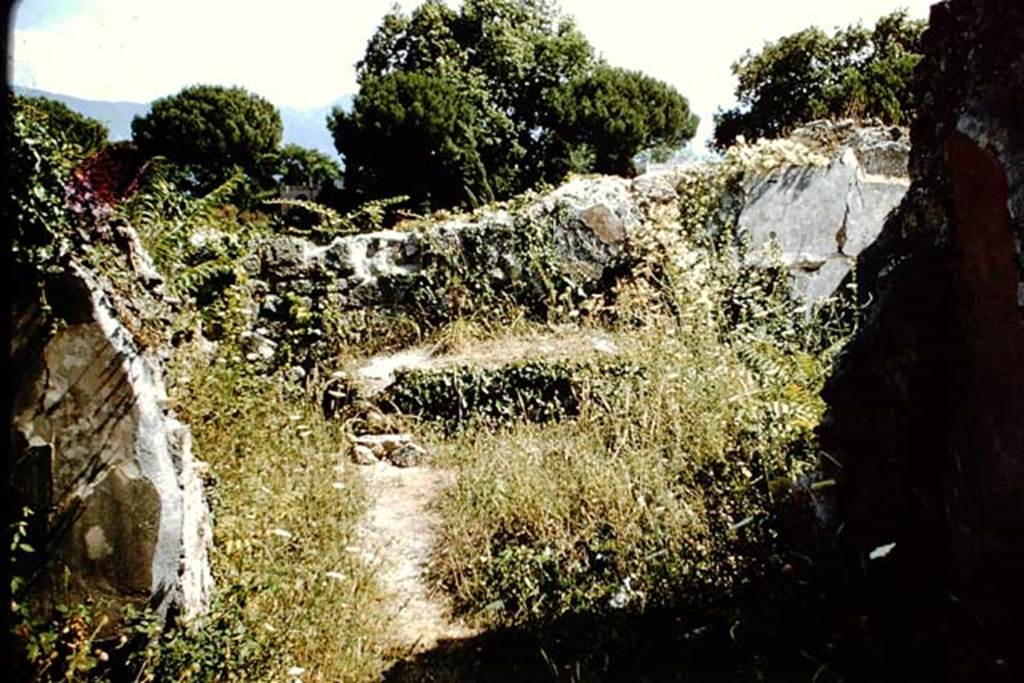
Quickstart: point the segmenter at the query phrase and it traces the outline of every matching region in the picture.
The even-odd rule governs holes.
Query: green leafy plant
[[[107,144],[108,130],[101,122],[76,112],[60,102],[46,97],[30,97],[14,96],[19,108],[30,108],[41,117],[53,137],[75,146],[75,158],[80,159],[88,157],[101,149]]]
[[[583,402],[604,402],[607,395],[616,392],[621,382],[636,380],[643,375],[642,369],[628,363],[603,360],[569,361],[525,360],[493,369],[460,366],[445,370],[402,370],[397,373],[394,382],[378,401],[402,413],[440,422],[449,431],[481,423],[497,426],[521,420],[547,422],[577,415]]]
[[[5,147],[9,150],[10,184],[5,190],[3,208],[5,222],[13,229],[12,248],[15,263],[19,266],[41,274],[60,270],[72,248],[72,233],[75,223],[68,205],[71,170],[77,152],[75,147],[68,142],[55,136],[45,113],[8,93],[7,97],[12,116],[5,129]]]
[[[314,221],[308,229],[289,225],[289,231],[304,234],[308,234],[319,241],[328,240],[334,237],[375,231],[383,228],[389,207],[400,205],[407,200],[407,195],[374,200],[366,202],[355,209],[344,214],[318,202],[309,200],[281,199],[264,200],[266,205],[298,208],[314,216]]]
[[[494,320],[510,320],[525,312],[531,319],[552,322],[569,319],[579,314],[579,306],[589,295],[594,282],[585,283],[580,277],[561,265],[556,253],[554,238],[556,226],[570,222],[568,210],[563,204],[543,215],[517,215],[511,224],[484,222],[478,225],[465,226],[451,239],[427,235],[421,241],[419,259],[422,266],[414,274],[382,278],[379,286],[394,307],[411,315],[427,331],[459,319]]]
[[[201,305],[212,303],[227,288],[245,281],[247,275],[242,261],[255,247],[257,237],[266,233],[266,224],[253,215],[240,219],[228,202],[246,183],[245,175],[239,173],[203,197],[193,198],[182,193],[157,168],[153,169],[145,187],[119,208],[121,216],[138,229],[142,241],[160,273],[165,277],[167,288],[172,295],[196,297]]]
[[[34,573],[32,557],[37,551],[28,541],[29,520],[34,511],[24,508],[20,520],[15,522],[9,534],[11,540],[9,557],[12,631],[15,641],[18,673],[36,681],[73,681],[88,678],[103,671],[105,662],[110,659],[109,646],[100,642],[99,636],[108,624],[108,618],[89,601],[71,604],[59,600],[49,611],[30,590],[30,575]]]

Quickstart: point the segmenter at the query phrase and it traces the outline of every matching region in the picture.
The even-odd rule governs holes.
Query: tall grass
[[[760,580],[782,556],[777,510],[789,491],[805,485],[817,462],[814,430],[824,408],[817,394],[848,329],[804,314],[787,298],[785,269],[749,266],[735,248],[722,199],[751,162],[737,152],[717,171],[699,171],[679,185],[687,197],[674,215],[634,236],[621,271],[631,273],[613,290],[587,299],[585,291],[547,286],[546,316],[530,316],[524,302],[492,293],[483,261],[434,271],[408,284],[422,320],[361,309],[340,314],[328,296],[314,297],[308,310],[294,305],[292,333],[296,349],[323,335],[330,354],[358,356],[428,333],[427,342],[439,351],[471,357],[481,339],[497,345],[512,326],[518,340],[542,337],[534,320],[572,320],[599,327],[620,349],[620,360],[643,369],[607,391],[588,393],[571,419],[541,424],[508,421],[443,431],[420,425],[437,465],[458,471],[456,483],[436,502],[443,522],[431,571],[462,613],[483,626],[543,624],[571,614],[645,613],[663,609],[700,613],[732,604],[738,592]],[[217,590],[212,610],[193,624],[161,634],[139,653],[140,678],[150,680],[280,680],[326,681],[379,679],[388,664],[378,590],[372,571],[352,551],[356,523],[366,507],[358,480],[343,457],[344,425],[326,421],[313,397],[294,385],[250,369],[236,348],[238,334],[251,325],[252,294],[243,264],[267,230],[265,222],[218,210],[231,184],[207,200],[188,200],[161,184],[127,208],[172,290],[187,300],[184,308],[222,339],[214,359],[185,346],[169,370],[177,414],[193,429],[197,454],[209,464],[208,495],[216,522],[213,567]],[[544,280],[547,254],[525,234],[511,234]],[[208,222],[224,230],[213,247],[189,239]],[[451,293],[480,299],[463,306],[444,299]],[[783,146],[772,153],[783,161],[792,150]],[[475,237],[482,246],[493,236],[483,233]]]
[[[374,680],[382,670],[381,631],[376,589],[371,572],[351,551],[355,525],[365,506],[359,483],[339,452],[344,442],[338,425],[327,422],[307,397],[273,378],[258,377],[227,357],[211,363],[193,355],[179,359],[177,375],[185,380],[174,393],[178,412],[192,427],[198,453],[210,466],[210,485],[207,490],[215,521],[213,571],[218,591],[211,613],[189,628],[170,633],[150,654],[148,669],[153,680],[287,680],[289,669],[305,681]]]
[[[555,425],[511,424],[502,429],[473,428],[449,440],[436,440],[440,463],[458,471],[457,483],[438,502],[445,521],[434,566],[437,580],[450,590],[460,610],[485,625],[538,624],[572,613],[646,612],[655,608],[696,612],[729,605],[741,589],[755,584],[780,558],[777,513],[789,490],[803,486],[818,464],[814,432],[824,407],[818,393],[848,330],[802,315],[788,298],[785,270],[746,267],[731,249],[707,243],[689,246],[684,235],[661,226],[645,250],[658,259],[634,270],[644,276],[622,284],[613,303],[595,318],[609,320],[625,359],[644,369],[643,378],[583,406],[578,418]]]

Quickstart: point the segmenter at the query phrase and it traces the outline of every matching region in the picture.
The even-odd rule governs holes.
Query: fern
[[[244,173],[239,172],[206,195],[192,202],[185,217],[186,222],[194,226],[198,221],[211,222],[215,219],[214,212],[226,205],[234,194],[248,181]]]
[[[351,227],[346,220],[345,216],[330,208],[313,201],[293,199],[271,199],[263,201],[265,205],[299,208],[312,214],[318,219],[318,223],[312,227],[311,231],[329,235],[342,234],[355,231],[348,229]]]
[[[183,268],[178,271],[170,284],[171,293],[175,295],[187,295],[194,296],[208,284],[220,277],[235,273],[236,266],[231,259],[222,255],[213,260],[204,261],[193,266]]]
[[[345,216],[345,220],[354,224],[361,219],[365,219],[365,225],[371,230],[377,230],[382,229],[387,208],[402,204],[408,201],[410,197],[403,195],[392,197],[379,199],[366,202],[361,205],[356,209]]]
[[[236,271],[239,254],[250,240],[252,228],[219,219],[216,212],[224,207],[246,181],[244,174],[239,173],[203,197],[191,198],[177,188],[168,178],[164,165],[158,162],[150,166],[139,192],[121,207],[121,216],[136,227],[156,266],[167,281],[168,290],[175,295],[195,295],[205,286],[225,274]],[[200,228],[214,228],[226,238],[197,245],[190,240]]]

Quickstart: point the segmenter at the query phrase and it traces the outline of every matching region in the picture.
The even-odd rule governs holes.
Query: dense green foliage
[[[782,135],[798,124],[819,118],[851,116],[864,118],[877,117],[889,124],[906,125],[914,115],[915,105],[912,91],[913,71],[920,58],[920,44],[925,22],[909,20],[904,10],[879,18],[872,31],[857,24],[830,36],[815,26],[767,44],[759,53],[748,52],[732,65],[732,70],[738,81],[736,92],[738,107],[716,113],[714,143],[719,148],[728,147],[741,135],[751,140]]]
[[[165,157],[182,168],[186,187],[199,193],[208,191],[229,179],[239,168],[262,186],[270,186],[275,168],[276,152],[282,136],[282,122],[278,110],[266,100],[241,88],[199,85],[185,88],[177,94],[155,101],[148,115],[135,118],[132,123],[133,140],[145,154]]]
[[[641,150],[653,147],[675,148],[694,135],[699,120],[689,111],[686,101],[665,83],[640,73],[601,65],[587,76],[575,79],[559,91],[555,103],[558,136],[555,143],[559,153],[550,162],[554,164],[569,162],[571,170],[627,175],[633,172],[633,157]]]
[[[11,118],[5,129],[5,148],[8,153],[8,182],[3,199],[4,222],[13,233],[12,247],[15,264],[42,270],[58,267],[71,249],[71,243],[66,234],[70,226],[68,206],[68,183],[77,149],[55,136],[45,112],[27,100],[8,94]]]
[[[140,238],[165,281],[168,291],[177,296],[193,296],[200,305],[225,297],[226,291],[246,277],[241,260],[251,252],[257,239],[268,232],[266,220],[254,215],[242,215],[228,203],[239,190],[244,178],[240,173],[202,198],[189,197],[181,192],[159,172],[154,172],[141,191],[118,208],[118,213],[138,229]],[[208,316],[214,311],[202,310]]]
[[[593,399],[596,394],[613,393],[625,379],[637,379],[643,374],[640,368],[623,362],[607,361],[525,360],[494,369],[464,365],[441,371],[401,370],[396,373],[395,382],[387,390],[382,399],[404,414],[440,422],[446,429],[453,431],[479,424],[499,425],[520,420],[548,422],[578,415],[582,404]]]
[[[101,122],[74,111],[62,103],[45,97],[33,97],[15,96],[20,108],[31,107],[40,114],[53,135],[77,146],[81,157],[86,157],[102,148],[108,141],[108,130]]]
[[[559,221],[565,221],[567,212],[563,206],[557,206],[549,214],[532,216],[518,215],[509,224],[491,223],[467,227],[460,231],[457,242],[435,239],[425,239],[421,247],[424,267],[410,277],[385,279],[382,284],[397,307],[409,313],[426,329],[436,328],[461,318],[492,319],[501,317],[512,308],[531,319],[554,321],[564,318],[587,292],[586,283],[558,260],[555,250],[555,231]],[[501,267],[503,255],[514,263],[509,277],[495,277],[495,269]]]
[[[294,144],[284,145],[278,155],[278,172],[282,183],[292,185],[309,184],[318,185],[338,179],[341,175],[341,169],[338,163],[323,153],[313,149]]]
[[[446,206],[494,199],[493,185],[501,187],[512,179],[505,177],[491,177],[483,163],[483,155],[501,155],[501,150],[476,143],[468,123],[478,116],[479,108],[451,81],[439,76],[400,72],[384,78],[368,79],[363,85],[352,114],[337,113],[334,124],[335,140],[346,161],[345,186],[367,198],[406,194],[423,206]]]
[[[332,187],[335,180],[341,179],[341,169],[338,163],[326,155],[316,150],[289,143],[283,147],[278,154],[276,175],[282,184],[289,185],[312,185],[319,191]]]
[[[692,136],[697,122],[684,98],[667,85],[638,74],[608,68],[595,58],[591,46],[570,21],[544,0],[467,0],[457,12],[435,0],[430,0],[408,16],[396,11],[386,15],[358,66],[359,90],[350,113],[335,109],[328,122],[346,165],[345,183],[357,200],[405,193],[419,208],[475,205],[510,196],[544,181],[558,181],[568,170],[631,173],[630,159],[647,146],[676,145]],[[572,105],[580,97],[586,104],[578,113]]]

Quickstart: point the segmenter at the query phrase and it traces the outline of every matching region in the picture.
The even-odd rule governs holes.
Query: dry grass
[[[344,442],[339,427],[326,421],[310,400],[272,379],[251,376],[229,361],[206,366],[194,357],[187,360],[190,378],[175,394],[180,413],[193,428],[198,454],[208,462],[213,480],[208,492],[215,519],[215,550],[212,557],[218,597],[213,610],[196,631],[177,634],[180,641],[165,648],[159,678],[240,677],[245,680],[285,680],[288,669],[303,669],[302,681],[375,680],[383,667],[379,597],[370,570],[351,552],[355,524],[365,507],[358,480],[338,452]]]
[[[721,458],[737,429],[738,415],[727,400],[744,390],[740,372],[725,359],[703,359],[717,365],[685,377],[665,362],[649,367],[650,379],[608,398],[608,407],[590,406],[574,421],[549,426],[517,425],[499,432],[472,431],[440,447],[440,461],[459,470],[459,481],[442,500],[444,538],[437,570],[464,609],[512,622],[553,617],[568,611],[605,609],[614,604],[640,606],[664,604],[693,585],[675,581],[676,575],[699,570],[714,548],[708,506],[694,480],[695,472]],[[664,338],[645,360],[667,360],[679,344]]]
[[[662,608],[691,611],[730,603],[737,591],[765,573],[776,544],[774,492],[792,485],[815,467],[814,429],[824,407],[817,393],[828,371],[832,351],[819,355],[799,336],[806,321],[780,317],[792,312],[771,306],[779,297],[759,290],[756,282],[741,291],[744,301],[737,301],[736,272],[717,272],[731,266],[705,262],[697,282],[687,273],[677,272],[673,312],[636,290],[621,298],[616,318],[629,324],[608,332],[623,358],[645,369],[643,379],[621,385],[614,393],[584,404],[578,418],[555,425],[510,424],[498,431],[475,427],[450,439],[435,438],[438,462],[459,472],[458,483],[442,497],[443,537],[434,563],[437,579],[451,591],[461,611],[482,625],[542,623],[572,613],[644,612]],[[724,300],[734,307],[754,306],[743,325],[721,319]]]

